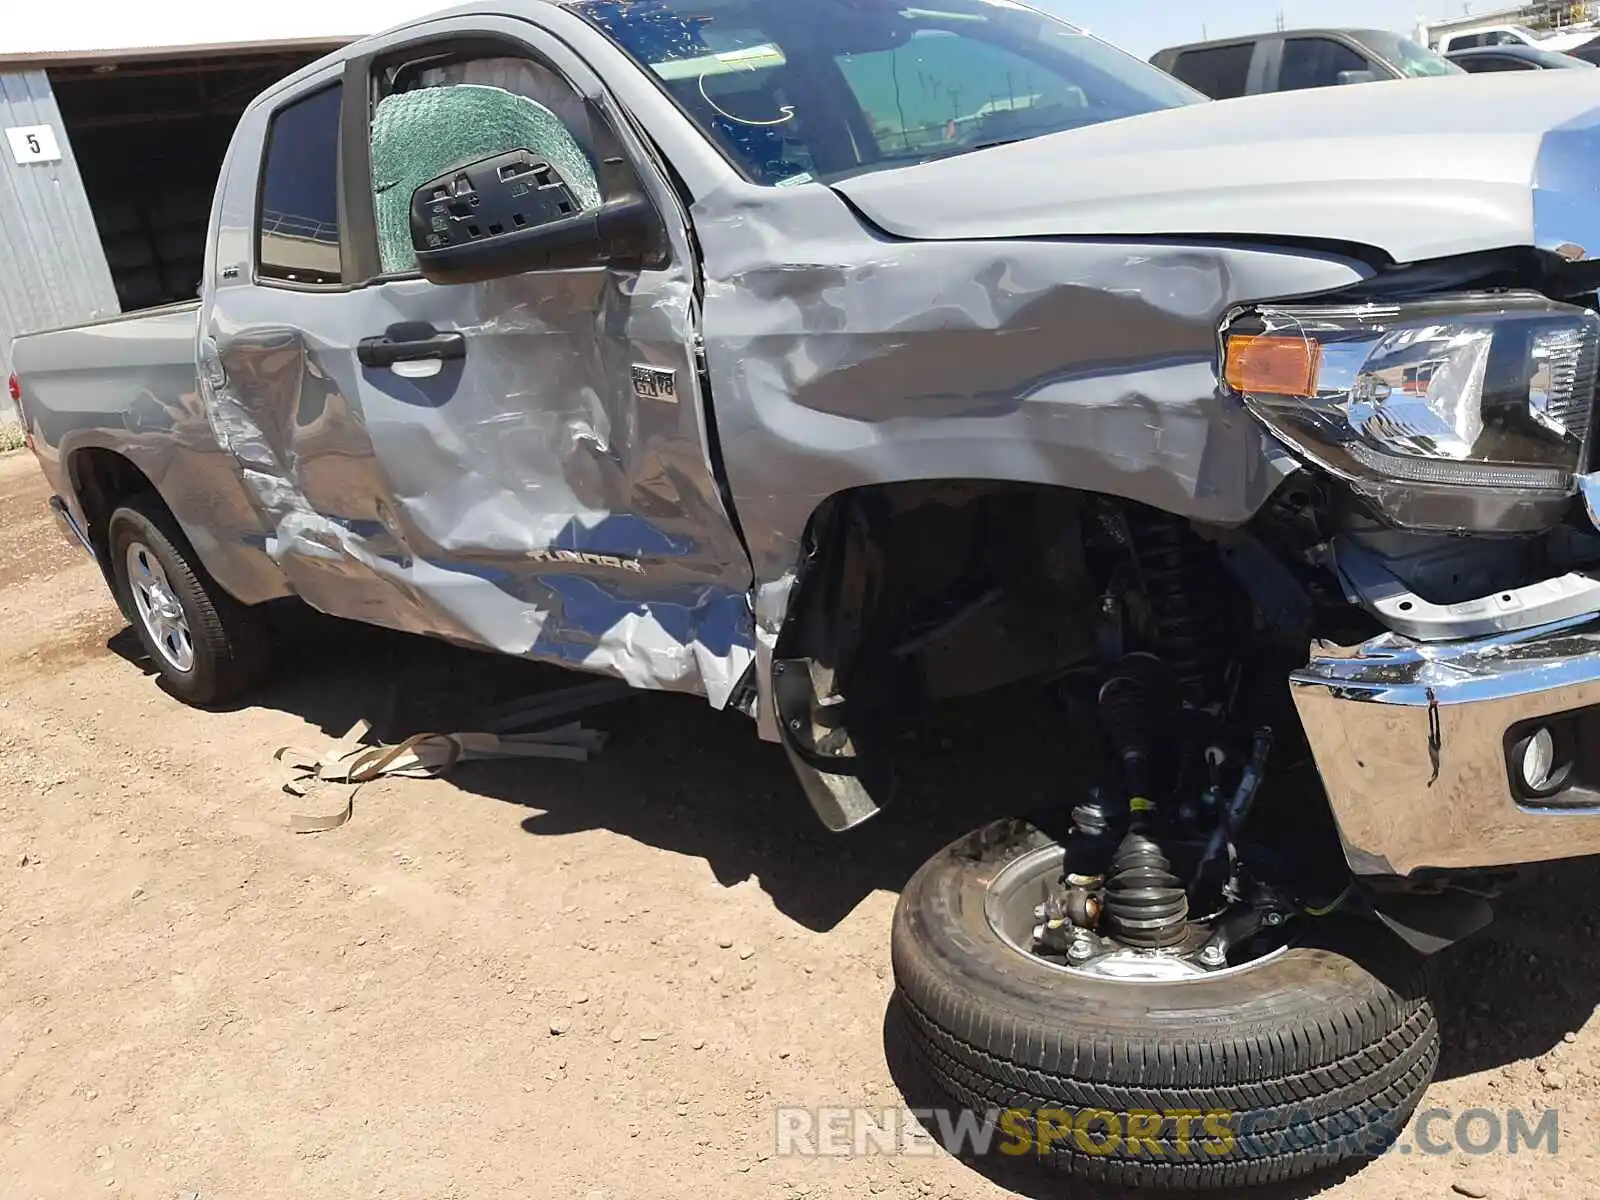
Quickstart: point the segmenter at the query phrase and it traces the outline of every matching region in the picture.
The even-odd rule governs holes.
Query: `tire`
[[[893,926],[892,955],[900,1012],[913,1052],[931,1082],[961,1109],[1002,1118],[988,1153],[1038,1159],[1091,1183],[1138,1188],[1222,1189],[1287,1180],[1379,1153],[1395,1140],[1431,1080],[1440,1048],[1422,961],[1380,927],[1332,918],[1303,926],[1300,944],[1212,978],[1163,983],[1110,980],[1055,967],[1004,942],[984,914],[989,881],[1011,862],[1057,843],[1027,821],[1008,820],[989,826],[947,848],[921,868],[901,894]],[[1360,963],[1345,952],[1359,947]]]
[[[172,515],[153,497],[138,497],[114,511],[109,521],[108,542],[118,599],[144,649],[170,690],[181,699],[196,706],[215,705],[245,692],[265,678],[269,664],[267,624],[262,613],[233,599],[208,575]],[[132,578],[130,551],[142,547],[147,565],[158,568],[168,593],[181,609],[188,636],[184,641],[192,651],[192,662],[184,666],[185,656],[161,645],[139,601]]]

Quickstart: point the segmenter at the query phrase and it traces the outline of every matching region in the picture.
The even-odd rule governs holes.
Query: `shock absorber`
[[[1172,754],[1162,754],[1163,744],[1172,745],[1182,716],[1175,675],[1161,659],[1145,652],[1126,656],[1111,672],[1099,691],[1099,716],[1112,752],[1119,765],[1135,823],[1154,810],[1171,776]]]
[[[1167,665],[1152,655],[1136,654],[1124,659],[1111,673],[1099,693],[1101,722],[1120,767],[1129,799],[1130,829],[1113,858],[1104,891],[1103,918],[1110,933],[1124,944],[1147,950],[1172,946],[1183,939],[1188,912],[1187,892],[1160,848],[1147,834],[1158,816],[1158,806],[1169,785],[1174,754],[1161,752],[1174,743],[1182,714],[1176,681]]]
[[[1213,547],[1197,536],[1184,520],[1158,510],[1130,505],[1127,510],[1130,550],[1138,566],[1141,587],[1149,607],[1149,627],[1145,632],[1147,645],[1173,668],[1184,700],[1200,706],[1216,699],[1221,689],[1230,630],[1227,618],[1225,579]]]

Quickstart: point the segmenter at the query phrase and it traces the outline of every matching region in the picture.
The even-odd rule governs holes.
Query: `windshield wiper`
[[[957,157],[985,150],[1032,140],[1033,135],[1000,139],[956,148],[930,155],[917,160],[916,165]]]

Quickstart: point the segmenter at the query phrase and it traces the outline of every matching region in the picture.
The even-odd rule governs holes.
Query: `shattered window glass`
[[[556,78],[534,64],[498,61],[481,71],[469,70],[480,64],[461,64],[425,75],[422,82],[436,84],[386,95],[376,107],[372,124],[372,176],[381,265],[384,274],[406,273],[417,268],[410,227],[411,197],[416,188],[459,167],[512,150],[529,150],[556,168],[584,209],[600,205],[596,168],[567,124],[548,104],[494,83],[448,81],[465,78],[489,78],[516,86],[530,79]],[[568,109],[575,124],[582,111],[581,100],[559,80],[550,99]]]

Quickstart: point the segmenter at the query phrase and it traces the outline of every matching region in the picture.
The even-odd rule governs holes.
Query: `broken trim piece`
[[[450,773],[460,762],[515,759],[552,759],[584,763],[603,747],[607,735],[572,724],[546,731],[502,736],[492,733],[416,734],[393,746],[372,741],[371,723],[363,719],[320,756],[288,747],[277,750],[274,759],[288,764],[296,773],[282,788],[288,795],[305,798],[331,787],[343,788],[343,806],[327,814],[291,814],[287,825],[293,833],[310,834],[332,831],[350,822],[356,797],[366,784],[388,778],[438,778]]]
[[[1438,642],[1532,629],[1600,611],[1600,579],[1574,572],[1519,588],[1499,590],[1483,598],[1453,604],[1435,604],[1416,594],[1385,568],[1381,559],[1349,538],[1339,538],[1334,545],[1335,566],[1350,599],[1369,611],[1395,632],[1422,642]]]
[[[854,735],[844,722],[846,710],[842,697],[832,689],[833,671],[810,659],[777,660],[772,667],[774,700],[785,750],[819,819],[834,833],[845,832],[869,821],[881,811],[877,797],[887,797],[893,789],[893,771],[881,756],[858,752]]]

